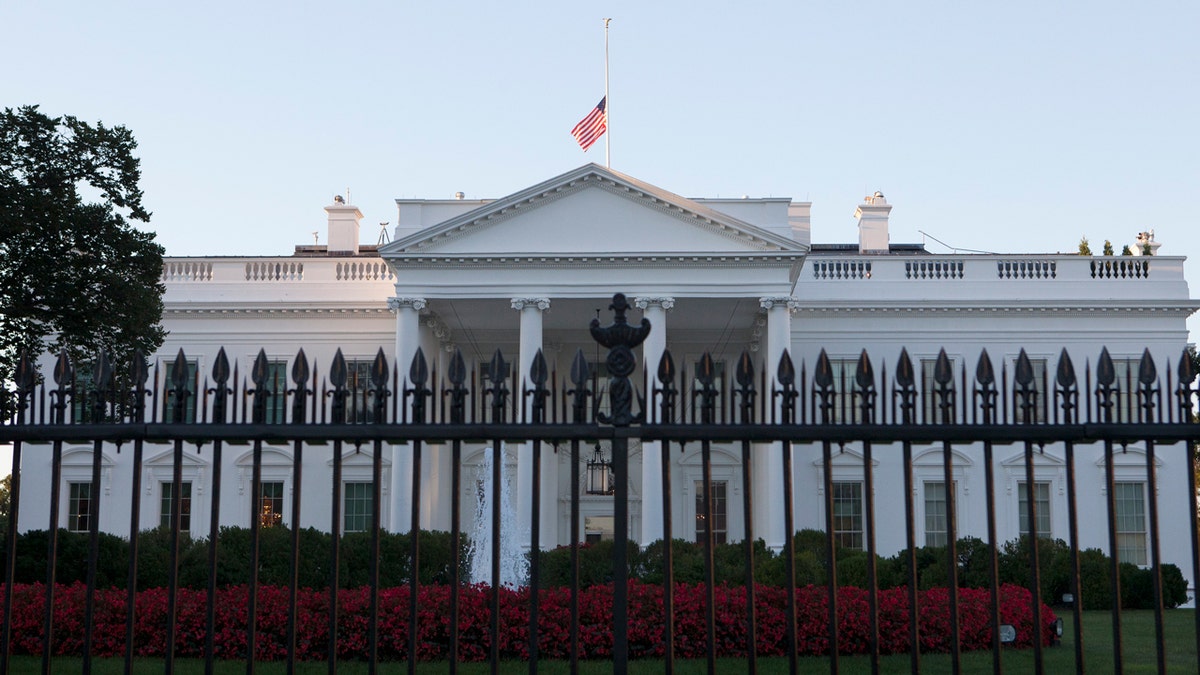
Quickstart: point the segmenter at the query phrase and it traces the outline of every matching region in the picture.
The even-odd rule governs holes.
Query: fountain
[[[485,449],[483,461],[476,469],[475,480],[479,488],[468,552],[471,584],[492,584],[491,569],[492,535],[491,524],[494,499],[492,477],[493,448]],[[501,502],[500,585],[514,588],[526,585],[528,580],[528,561],[525,550],[520,544],[522,533],[517,531],[515,513],[512,503],[511,490],[507,476],[507,465],[501,464],[500,496]]]

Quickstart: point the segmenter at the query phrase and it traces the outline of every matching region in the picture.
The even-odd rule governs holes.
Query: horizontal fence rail
[[[208,667],[228,652],[217,642],[218,602],[228,590],[216,587],[220,525],[221,456],[231,443],[251,445],[250,570],[259,570],[263,530],[263,447],[291,447],[291,532],[284,654],[290,668],[315,651],[299,637],[310,634],[299,609],[306,592],[299,587],[302,470],[328,464],[332,479],[331,549],[321,655],[336,673],[347,601],[337,588],[348,563],[341,552],[344,447],[371,451],[364,643],[355,656],[375,666],[381,650],[381,572],[397,564],[407,568],[406,645],[385,647],[404,654],[411,673],[427,645],[421,644],[422,532],[413,527],[403,559],[381,549],[383,447],[399,444],[412,466],[410,523],[422,523],[422,463],[429,444],[451,448],[451,561],[446,572],[445,658],[452,673],[469,655],[486,655],[494,670],[516,650],[535,673],[545,648],[545,593],[529,592],[514,601],[502,581],[502,460],[490,461],[490,480],[479,483],[491,543],[489,582],[474,587],[464,575],[460,554],[468,534],[460,508],[464,443],[487,446],[498,459],[505,443],[524,443],[531,455],[531,485],[539,486],[542,453],[567,453],[570,465],[570,586],[563,645],[573,673],[584,655],[581,633],[580,540],[581,450],[609,446],[612,460],[596,464],[619,478],[596,494],[612,494],[614,513],[610,635],[604,653],[623,674],[630,658],[656,653],[672,673],[678,648],[678,594],[692,591],[674,583],[673,546],[662,546],[661,632],[656,649],[630,645],[631,594],[644,599],[644,587],[630,581],[629,482],[630,441],[661,452],[661,526],[667,540],[680,532],[673,522],[671,459],[686,448],[701,450],[697,522],[716,523],[712,444],[731,444],[740,450],[744,581],[737,652],[754,673],[763,641],[764,602],[780,602],[783,647],[793,673],[802,654],[797,616],[818,596],[796,587],[794,452],[801,444],[819,449],[825,537],[824,653],[834,673],[845,647],[836,558],[833,455],[852,442],[863,451],[867,650],[875,673],[886,650],[881,644],[881,592],[875,565],[877,512],[905,510],[907,572],[903,591],[887,600],[921,606],[917,580],[913,445],[939,446],[943,486],[954,485],[955,446],[983,452],[989,551],[988,587],[979,600],[958,586],[960,565],[953,489],[944,498],[947,635],[942,635],[956,673],[969,637],[960,632],[966,607],[983,602],[994,672],[1002,672],[1005,634],[997,560],[994,447],[1014,444],[1023,450],[1024,510],[1030,541],[1038,541],[1035,457],[1048,446],[1061,448],[1065,461],[1071,589],[1081,589],[1075,451],[1081,446],[1104,447],[1114,671],[1123,671],[1119,537],[1113,459],[1132,443],[1145,448],[1148,566],[1152,574],[1157,672],[1166,672],[1159,522],[1161,509],[1186,509],[1191,532],[1191,580],[1200,578],[1196,536],[1195,474],[1187,470],[1187,503],[1159,505],[1155,453],[1192,468],[1200,432],[1194,413],[1197,397],[1195,356],[1187,351],[1161,372],[1148,350],[1139,360],[1114,360],[1106,349],[1078,369],[1065,348],[1057,359],[1031,359],[1025,352],[997,367],[984,349],[972,365],[946,356],[914,363],[905,350],[891,363],[862,354],[856,361],[832,360],[823,350],[814,362],[795,364],[786,350],[766,373],[744,352],[730,372],[720,372],[708,353],[690,368],[677,368],[670,351],[635,384],[635,350],[653,326],[627,322],[625,296],[617,295],[612,325],[592,321],[591,336],[607,351],[605,382],[580,349],[565,373],[555,372],[539,350],[526,373],[518,373],[498,350],[489,362],[471,365],[456,351],[442,374],[431,369],[421,349],[402,372],[380,351],[371,363],[349,363],[339,350],[329,364],[316,364],[301,351],[286,364],[274,363],[261,351],[246,374],[230,364],[223,348],[203,374],[181,349],[169,368],[150,369],[140,354],[119,365],[99,353],[83,373],[62,353],[44,379],[27,357],[4,392],[0,442],[13,444],[12,508],[8,524],[0,669],[7,673],[13,645],[17,533],[44,525],[20,521],[23,462],[50,460],[50,501],[40,654],[48,670],[62,629],[55,615],[60,491],[64,445],[92,445],[92,472],[87,506],[89,550],[79,654],[89,670],[100,630],[98,568],[101,501],[130,498],[130,566],[122,637],[127,669],[138,652],[137,556],[143,455],[148,443],[171,447],[169,545],[163,659],[171,673],[181,640],[180,533],[203,531],[198,522],[183,528],[185,451],[212,453],[212,506],[208,525],[207,580],[203,596],[202,652]],[[782,499],[782,556],[787,581],[782,597],[755,583],[755,501],[768,489]],[[704,656],[712,673],[719,651],[715,526],[696,532],[703,547]],[[1030,547],[1027,643],[1040,673],[1044,667],[1043,645],[1054,638],[1039,580],[1037,545]],[[903,454],[904,504],[875,504],[873,457]],[[102,450],[132,448],[133,495],[101,495]],[[246,577],[247,614],[240,653],[250,673],[262,652],[259,574]],[[904,639],[912,673],[919,672],[925,628],[916,610],[908,611]],[[486,629],[464,633],[465,594],[486,593]],[[525,647],[501,647],[513,602],[524,603]],[[541,500],[559,498],[534,489],[528,547],[540,551]],[[1072,602],[1076,672],[1084,672],[1081,602]],[[541,556],[533,554],[522,587],[543,588]],[[762,485],[758,464],[779,468],[775,486]],[[918,268],[921,275],[959,275],[961,269]],[[1053,276],[1053,266],[1006,273]],[[274,268],[254,273],[281,280],[287,276]]]

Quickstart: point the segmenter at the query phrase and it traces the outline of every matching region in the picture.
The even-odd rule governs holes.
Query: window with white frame
[[[190,359],[187,363],[187,381],[186,388],[187,394],[184,402],[183,411],[185,422],[192,422],[196,421],[198,381],[198,362]],[[165,386],[165,394],[163,398],[163,422],[175,422],[174,411],[176,403],[176,397],[171,377],[174,361],[164,361],[162,371],[166,373]]]
[[[921,381],[917,383],[921,390],[921,403],[923,414],[923,421],[927,423],[941,423],[943,419],[942,406],[942,398],[938,393],[940,388],[934,378],[936,368],[937,358],[921,359]],[[958,382],[957,378],[959,373],[958,362],[956,358],[951,357],[949,360],[952,376],[950,383],[950,398],[946,403],[956,405],[956,399]]]
[[[1127,422],[1139,419],[1138,402],[1138,373],[1140,366],[1140,358],[1112,358],[1115,376],[1114,386],[1116,391],[1111,400],[1113,404],[1112,422]]]
[[[861,550],[864,548],[864,530],[863,481],[839,481],[832,484],[833,518],[835,539],[839,547]]]
[[[833,380],[832,387],[834,395],[832,400],[831,423],[859,423],[862,419],[859,397],[856,395],[859,390],[856,379],[858,364],[858,358],[830,358],[830,363]],[[818,421],[823,419],[818,405],[815,415]]]
[[[949,502],[958,483],[952,483],[950,493],[947,493],[945,481],[924,481],[924,497],[925,545],[931,547],[947,546],[949,542]]]
[[[93,486],[91,482],[70,482],[69,486],[68,501],[68,517],[67,530],[74,532],[89,532],[94,515]]]
[[[371,530],[373,495],[372,482],[346,482],[343,486],[343,532],[366,532]]]
[[[288,362],[284,360],[273,360],[268,362],[267,377],[265,387],[271,394],[266,400],[266,411],[265,423],[272,424],[284,423],[287,421],[286,394],[288,387]]]
[[[1013,388],[1013,403],[1015,418],[1019,423],[1043,423],[1045,419],[1045,412],[1047,404],[1047,360],[1043,358],[1029,358],[1033,377],[1032,386],[1034,405],[1027,419],[1022,398],[1017,393],[1017,387],[1014,377]],[[1015,359],[1012,366],[1015,374]]]
[[[1140,565],[1148,565],[1145,490],[1145,484],[1141,482],[1116,482],[1114,486],[1114,494],[1118,555],[1120,561]]]
[[[727,514],[726,481],[715,481],[711,482],[712,530],[715,544],[725,544],[727,535]],[[703,543],[708,531],[708,523],[704,500],[704,486],[703,481],[694,481],[695,505],[696,539],[697,543]]]
[[[173,482],[164,480],[160,485],[160,515],[159,522],[161,527],[170,528],[172,524]],[[180,532],[190,532],[190,527],[192,491],[192,483],[188,481],[181,482]]]
[[[259,484],[257,513],[261,527],[273,527],[282,524],[284,508],[284,483],[280,481],[264,481]]]
[[[1034,482],[1034,503],[1036,514],[1037,535],[1041,538],[1052,538],[1051,499],[1051,484],[1047,482]],[[1018,487],[1018,503],[1020,530],[1020,536],[1026,536],[1030,534],[1028,486],[1027,482],[1019,482]]]

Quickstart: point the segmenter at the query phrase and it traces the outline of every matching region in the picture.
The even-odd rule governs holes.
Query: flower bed
[[[631,657],[660,657],[665,654],[662,587],[632,582],[629,589],[629,641]],[[582,658],[611,658],[612,586],[593,586],[580,592],[580,648]],[[449,645],[449,586],[435,585],[420,588],[417,649],[420,660],[446,659]],[[470,586],[460,591],[460,661],[483,660],[490,653],[490,590],[484,586]],[[259,588],[256,657],[261,660],[283,659],[287,651],[288,589],[268,585]],[[215,638],[218,659],[245,659],[248,591],[246,586],[230,586],[218,591]],[[684,659],[705,654],[705,593],[702,585],[678,584],[675,593],[675,655]],[[14,585],[12,632],[14,653],[40,654],[45,591],[43,584]],[[302,660],[324,660],[328,643],[328,591],[299,591],[297,655]],[[379,594],[379,657],[384,660],[407,659],[408,587],[382,589]],[[827,591],[810,585],[797,590],[798,642],[801,655],[820,655],[829,652]],[[569,588],[541,590],[539,649],[541,658],[569,658]],[[716,633],[719,655],[746,655],[745,588],[722,586],[716,588]],[[125,647],[125,591],[97,590],[92,653],[97,656],[119,656]],[[82,650],[85,586],[76,584],[55,589],[54,654],[77,655]],[[338,657],[360,659],[366,649],[369,600],[368,588],[339,591]],[[784,655],[786,648],[786,589],[763,586],[757,587],[757,651],[763,655]],[[165,653],[166,589],[152,589],[138,593],[134,641],[138,656],[161,656]],[[528,590],[501,589],[500,654],[505,660],[528,657]],[[868,594],[863,589],[841,588],[838,594],[840,653],[864,653],[869,649]],[[178,595],[176,656],[202,657],[205,632],[205,592],[181,588]],[[909,614],[906,588],[879,592],[880,649],[884,653],[907,652]],[[947,651],[950,647],[948,594],[944,588],[919,592],[921,651]],[[987,590],[961,589],[959,595],[961,645],[966,650],[990,648]],[[1016,627],[1018,647],[1031,647],[1034,633],[1029,590],[1007,584],[1001,588],[1001,621]],[[1052,641],[1053,612],[1043,605],[1043,643]]]

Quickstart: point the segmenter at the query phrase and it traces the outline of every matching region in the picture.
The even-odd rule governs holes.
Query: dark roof
[[[819,254],[857,255],[860,251],[858,244],[825,244],[813,243],[810,248],[810,253]],[[888,254],[901,255],[934,255],[924,249],[924,244],[890,244]]]

